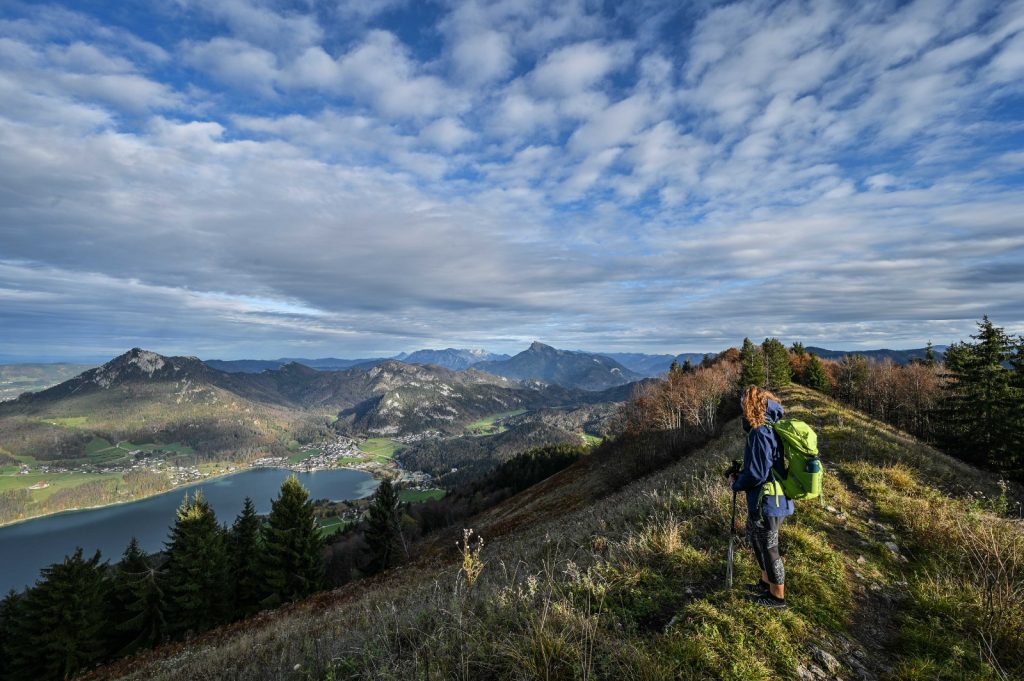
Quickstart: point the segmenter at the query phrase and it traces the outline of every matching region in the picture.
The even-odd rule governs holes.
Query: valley
[[[134,501],[187,485],[264,466],[305,472],[345,467],[396,480],[404,489],[421,490],[459,480],[458,470],[479,472],[502,461],[520,446],[598,440],[607,426],[600,418],[552,423],[551,413],[579,410],[612,413],[608,406],[629,396],[630,388],[621,384],[599,392],[513,379],[467,368],[457,371],[436,365],[407,364],[393,359],[339,370],[313,368],[293,362],[254,373],[221,371],[194,357],[166,357],[137,348],[54,386],[0,404],[0,525],[63,511]],[[478,354],[471,359],[499,361],[502,356]],[[528,353],[551,353],[536,343]],[[619,381],[613,366],[608,383]],[[467,359],[444,354],[455,363]],[[565,376],[573,371],[554,367]],[[595,370],[586,367],[591,381]]]

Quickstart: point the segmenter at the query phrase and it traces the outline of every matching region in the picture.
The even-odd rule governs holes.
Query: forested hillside
[[[721,470],[743,447],[738,421],[726,423],[723,436],[699,451],[618,489],[608,481],[629,471],[627,461],[587,457],[568,470],[475,518],[469,544],[459,553],[450,542],[440,542],[403,569],[220,632],[185,650],[169,648],[147,659],[97,672],[91,678],[366,678],[555,678],[660,679],[699,678],[1010,678],[1023,673],[1024,625],[1017,603],[1024,587],[1024,536],[1016,492],[993,477],[943,455],[912,437],[796,386],[781,393],[791,414],[816,426],[829,473],[825,503],[804,503],[782,533],[791,610],[769,615],[723,584],[731,497]],[[739,551],[739,583],[757,578],[749,552]]]

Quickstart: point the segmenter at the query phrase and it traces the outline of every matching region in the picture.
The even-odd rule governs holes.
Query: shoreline
[[[390,466],[379,464],[372,469],[358,468],[351,466],[321,467],[309,469],[299,469],[297,464],[272,465],[266,464],[244,466],[233,471],[211,475],[200,480],[191,481],[184,484],[171,486],[170,488],[130,499],[120,500],[102,504],[64,509],[3,522],[0,522],[0,529],[35,520],[66,514],[106,508],[143,501],[157,496],[222,478],[261,468],[290,470],[295,473],[314,473],[320,471],[339,470],[343,469],[366,473],[378,480],[382,478],[381,470],[398,466],[394,465]]]

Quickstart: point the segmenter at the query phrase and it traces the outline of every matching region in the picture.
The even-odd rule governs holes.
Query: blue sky
[[[446,2],[267,0],[36,3],[0,2],[0,360],[100,359],[134,346],[205,357],[366,356],[445,345],[517,352],[534,338],[566,348],[660,352],[709,351],[768,336],[834,347],[909,347],[964,338],[983,314],[1017,333],[1024,325],[1024,2],[738,2],[728,3]]]

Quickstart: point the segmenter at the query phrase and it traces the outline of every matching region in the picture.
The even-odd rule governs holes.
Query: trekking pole
[[[737,507],[737,492],[733,491],[732,514],[730,528],[730,537],[727,560],[727,576],[726,574],[727,588],[731,589],[733,585],[733,571],[735,543],[736,534],[735,530]]]

